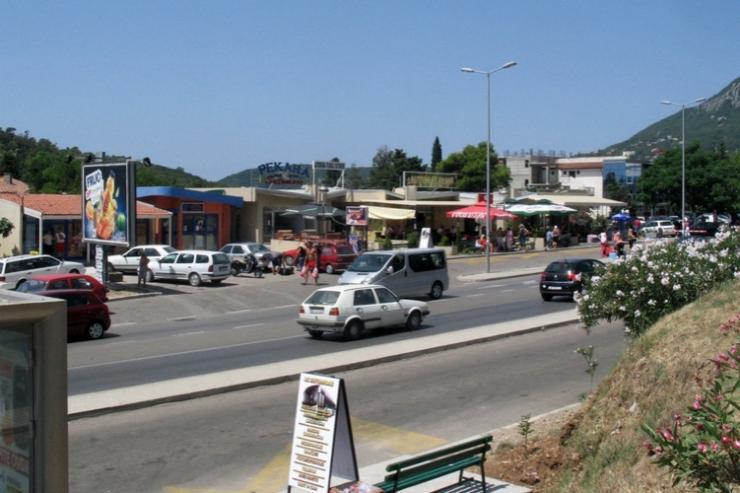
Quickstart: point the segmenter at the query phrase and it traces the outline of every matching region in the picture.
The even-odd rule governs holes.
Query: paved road
[[[69,345],[69,394],[73,395],[189,376],[235,369],[363,347],[565,310],[571,310],[574,303],[565,300],[546,303],[539,298],[536,275],[493,282],[459,285],[448,292],[444,298],[430,303],[432,313],[419,331],[409,332],[399,329],[384,331],[358,341],[344,342],[339,337],[327,336],[321,340],[312,340],[296,323],[296,305],[290,304],[199,319],[120,326],[111,330],[110,336],[98,341],[83,341]]]
[[[597,370],[598,379],[610,369],[623,349],[623,332],[620,326],[603,326],[588,335],[573,325],[347,372],[339,375],[346,379],[358,457],[361,467],[463,438],[518,421],[525,412],[535,415],[578,401],[579,395],[590,389],[583,359],[574,353],[575,347],[594,344],[600,364]],[[130,492],[202,493],[241,492],[272,493],[285,484],[297,385],[293,382],[100,417],[70,422],[70,491],[119,493]]]

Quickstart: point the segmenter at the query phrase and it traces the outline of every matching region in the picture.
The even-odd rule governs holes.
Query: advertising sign
[[[346,209],[346,224],[349,226],[368,226],[368,208],[360,206],[347,206]]]
[[[415,186],[419,189],[435,190],[444,189],[452,189],[456,188],[457,174],[451,173],[417,172],[411,172],[403,171],[403,186]]]
[[[300,377],[289,476],[289,490],[293,488],[311,492],[329,492],[332,475],[353,481],[358,479],[357,465],[349,418],[349,412],[342,380],[324,375],[303,373]]]
[[[272,185],[303,185],[309,183],[311,176],[311,166],[307,164],[293,164],[286,162],[269,162],[258,166],[258,170],[260,178],[260,182]]]
[[[432,248],[432,243],[431,228],[426,227],[421,229],[421,235],[419,244],[419,248]]]
[[[84,242],[122,246],[128,247],[134,240],[133,232],[135,227],[135,163],[130,161],[125,163],[91,164],[82,166],[82,190],[83,212],[82,217]]]
[[[313,166],[314,170],[345,170],[345,163],[338,161],[313,161]]]
[[[27,493],[31,491],[32,464],[33,449],[32,423],[33,411],[33,387],[31,370],[28,358],[31,348],[31,337],[18,332],[10,331],[0,331],[0,492]]]

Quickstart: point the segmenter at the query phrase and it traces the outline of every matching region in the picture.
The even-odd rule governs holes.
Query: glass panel
[[[368,289],[361,290],[355,291],[354,296],[354,305],[357,306],[370,305],[375,304],[375,298],[373,294],[372,290]]]
[[[207,255],[198,254],[196,257],[196,263],[201,264],[207,264],[209,261],[209,259]]]
[[[31,332],[10,329],[0,330],[0,438],[0,447],[6,460],[0,461],[0,478],[3,478],[4,491],[13,491],[26,492],[31,491],[33,444],[32,426],[33,410],[33,376],[29,360],[29,355],[32,348],[32,339]]]
[[[67,253],[68,257],[80,258],[84,256],[84,246],[82,243],[82,224],[81,220],[73,220],[68,222],[68,251]]]
[[[316,291],[306,300],[304,304],[321,305],[334,305],[338,299],[340,293],[336,291]]]
[[[194,259],[194,255],[192,254],[182,254],[177,258],[176,263],[179,264],[189,264],[193,263]]]
[[[392,303],[397,301],[395,295],[388,290],[383,288],[384,289],[376,289],[376,294],[380,303]]]

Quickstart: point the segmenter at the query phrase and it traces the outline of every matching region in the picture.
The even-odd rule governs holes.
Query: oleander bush
[[[621,258],[609,265],[607,269],[585,281],[583,295],[576,297],[581,321],[587,330],[603,320],[611,321],[622,320],[625,324],[625,329],[632,337],[637,337],[660,318],[695,300],[702,294],[722,283],[740,276],[740,231],[734,230],[721,233],[709,241],[659,241],[649,246],[637,245],[626,258]]]

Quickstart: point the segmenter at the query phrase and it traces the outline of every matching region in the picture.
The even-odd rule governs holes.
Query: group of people
[[[614,251],[618,257],[623,257],[626,255],[625,248],[625,241],[629,246],[631,251],[637,239],[637,235],[633,227],[629,227],[625,236],[620,230],[616,230],[612,236],[613,249],[611,245],[606,231],[602,231],[599,236],[601,247],[601,253],[603,257],[607,257]]]
[[[496,230],[495,237],[496,241],[495,246],[489,244],[484,228],[481,235],[476,242],[476,247],[485,252],[489,247],[498,252],[508,252],[513,251],[517,248],[522,251],[526,249],[530,238],[532,234],[524,224],[519,224],[516,236],[512,228],[508,227],[505,231],[501,226]],[[545,250],[556,248],[561,235],[560,228],[556,224],[553,228],[547,227],[545,235]]]
[[[314,245],[310,240],[305,243],[298,246],[298,254],[296,260],[296,265],[298,273],[302,280],[302,285],[306,285],[308,281],[309,276],[314,279],[314,284],[318,286],[321,251],[321,246],[318,244]]]

